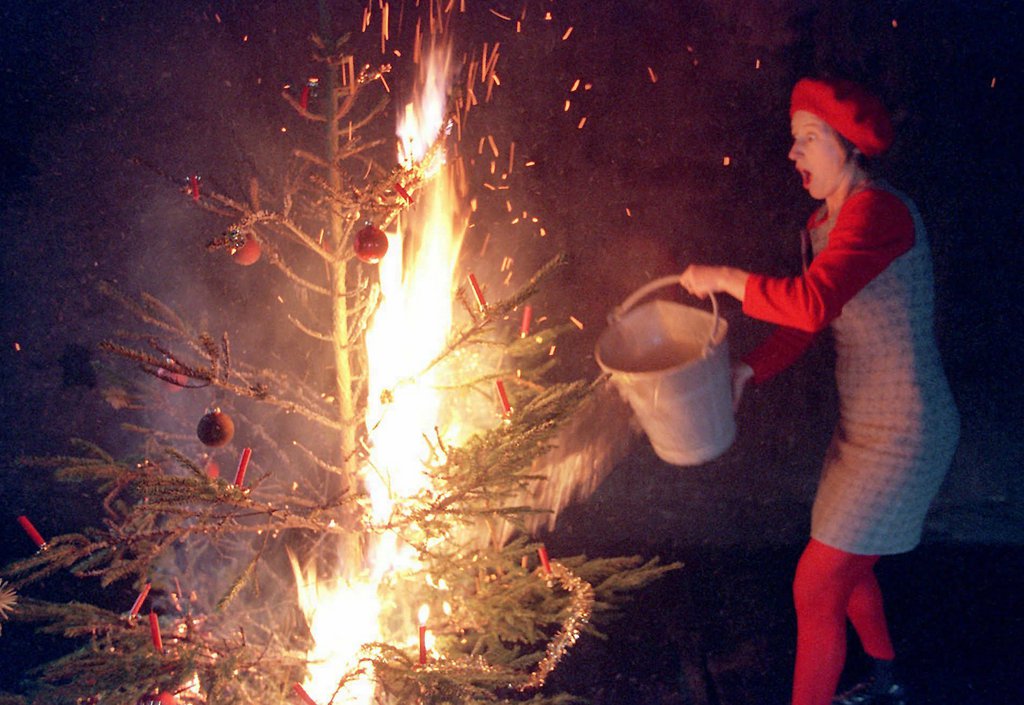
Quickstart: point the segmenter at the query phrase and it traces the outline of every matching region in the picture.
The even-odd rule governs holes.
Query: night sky
[[[500,90],[472,116],[471,155],[478,136],[492,134],[501,146],[516,141],[517,166],[508,196],[515,208],[538,218],[547,235],[510,222],[503,203],[482,208],[469,238],[463,265],[501,291],[501,257],[515,256],[519,282],[555,251],[568,252],[570,264],[541,295],[535,309],[551,317],[574,315],[586,328],[561,348],[559,375],[597,375],[591,352],[608,310],[641,284],[693,262],[723,263],[784,275],[798,265],[797,231],[813,207],[788,160],[788,93],[799,76],[829,73],[861,80],[882,96],[893,112],[898,141],[877,171],[916,201],[929,228],[936,273],[937,335],[964,422],[961,447],[926,541],[1024,544],[1024,455],[1020,438],[1024,209],[1024,147],[1019,110],[1024,103],[1024,4],[1017,2],[767,0],[529,1],[521,33],[500,15],[517,17],[525,5],[521,2],[480,3],[456,28],[464,48],[501,40]],[[260,327],[273,292],[253,268],[243,269],[203,251],[216,221],[193,207],[180,188],[193,172],[225,191],[242,192],[250,175],[279,176],[290,145],[281,129],[304,130],[279,97],[280,88],[314,73],[307,39],[319,23],[314,2],[5,2],[0,13],[0,158],[2,285],[0,360],[0,489],[2,562],[25,555],[28,546],[12,518],[28,512],[50,533],[87,519],[66,507],[75,492],[11,465],[18,455],[61,452],[73,435],[115,445],[125,441],[118,424],[125,418],[104,392],[113,384],[95,346],[120,322],[114,306],[96,292],[101,279],[130,290],[147,289],[216,330],[232,329],[240,354],[281,343],[280,332]],[[782,448],[773,457],[798,471],[769,490],[800,505],[821,461],[819,451],[801,446],[803,424],[833,414],[826,352],[818,351],[797,365],[778,386],[760,391],[741,415],[736,457],[756,457],[763,447]],[[618,473],[596,498],[606,504],[614,491],[631,520],[587,525],[592,551],[643,541],[653,528],[678,532],[680,542],[765,539],[754,502],[743,527],[677,517],[658,524],[691,484],[672,485],[653,500],[643,478],[627,484]],[[367,62],[393,61],[394,108],[402,99],[409,69],[393,56],[381,58],[376,36],[358,34],[363,2],[333,3],[334,27],[348,31]],[[747,351],[767,331],[726,301],[733,351]],[[738,469],[710,494],[743,502],[772,483],[749,483]],[[799,539],[805,517],[799,515],[777,533],[780,543]],[[476,253],[487,233],[494,243],[483,258]],[[482,181],[486,162],[481,157],[473,173]],[[661,466],[648,482],[668,477]],[[577,78],[590,89],[570,91]],[[409,38],[396,31],[395,47]]]

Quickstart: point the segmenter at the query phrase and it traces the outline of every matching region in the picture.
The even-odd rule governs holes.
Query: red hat
[[[823,120],[860,150],[865,156],[876,156],[884,152],[892,143],[893,131],[887,110],[878,98],[870,94],[857,84],[841,79],[817,79],[803,78],[796,83],[791,94],[790,117],[798,110],[808,111]]]

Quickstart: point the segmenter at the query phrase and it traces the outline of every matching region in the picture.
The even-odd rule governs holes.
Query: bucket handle
[[[654,280],[636,290],[621,304],[610,313],[608,319],[612,323],[630,310],[644,298],[658,289],[668,286],[679,284],[679,275],[668,275]],[[713,292],[709,292],[712,306],[713,322],[709,338],[704,347],[705,355],[712,346],[718,332],[720,318],[717,300]]]

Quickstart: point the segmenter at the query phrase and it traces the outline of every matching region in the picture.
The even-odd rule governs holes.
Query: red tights
[[[873,568],[879,557],[851,554],[811,539],[799,560],[793,584],[794,603],[797,617],[797,643],[792,705],[829,705],[837,687],[846,656],[846,617],[852,623],[866,653],[875,659],[893,659],[894,652],[884,614],[882,596]]]

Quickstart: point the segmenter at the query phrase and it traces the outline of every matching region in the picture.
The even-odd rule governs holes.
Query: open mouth
[[[802,182],[803,187],[807,188],[810,182],[811,178],[811,174],[808,170],[798,169]]]

